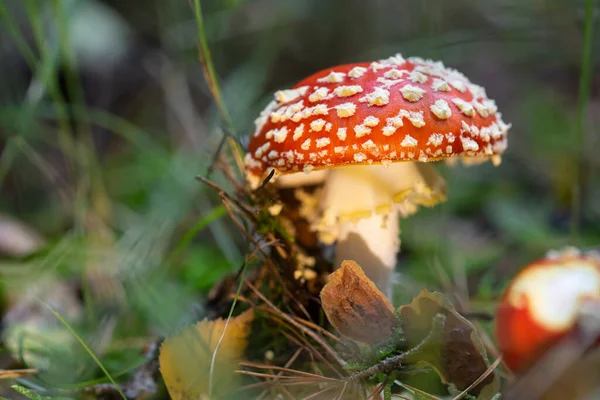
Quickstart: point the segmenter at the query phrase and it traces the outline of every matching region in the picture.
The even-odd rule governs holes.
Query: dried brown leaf
[[[322,290],[320,295],[323,308],[331,324],[343,335],[353,340],[370,344],[375,344],[391,337],[394,328],[397,322],[393,306],[386,297],[364,273],[361,267],[354,261],[348,260],[342,262],[341,267],[329,276],[329,281]]]

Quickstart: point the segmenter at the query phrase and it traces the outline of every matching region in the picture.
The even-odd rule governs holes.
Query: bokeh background
[[[48,387],[72,388],[105,382],[101,371],[65,325],[40,302],[50,305],[80,336],[116,377],[125,377],[143,363],[145,345],[207,315],[206,302],[210,287],[239,268],[247,250],[245,240],[228,218],[217,194],[193,178],[206,173],[225,132],[198,59],[198,31],[193,4],[185,0],[0,0],[0,272],[3,315],[3,351],[0,367],[15,365],[11,355],[26,365],[52,365],[51,371],[20,383],[41,391]],[[450,185],[447,203],[402,221],[401,284],[397,299],[409,298],[422,287],[441,288],[480,311],[491,312],[504,285],[519,268],[550,250],[571,244],[591,249],[600,245],[600,96],[600,76],[593,57],[600,45],[598,29],[584,41],[585,3],[571,0],[214,0],[201,2],[207,37],[225,104],[231,116],[234,134],[243,145],[256,117],[276,90],[290,87],[304,77],[332,65],[385,58],[396,53],[435,59],[463,72],[496,100],[505,121],[512,123],[508,149],[500,166],[438,166]],[[579,96],[583,48],[591,41],[591,65],[582,72],[590,77],[589,96]],[[231,186],[218,170],[210,177],[226,189]],[[590,17],[597,23],[599,10],[594,8]]]

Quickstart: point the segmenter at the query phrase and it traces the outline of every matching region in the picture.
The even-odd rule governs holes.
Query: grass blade
[[[576,141],[575,174],[572,191],[572,207],[571,226],[572,242],[576,245],[579,240],[581,211],[581,191],[583,170],[582,165],[584,138],[584,127],[590,95],[591,87],[593,43],[593,25],[595,0],[585,0],[585,16],[583,46],[579,86],[578,115],[576,131]]]
[[[124,400],[127,400],[127,398],[122,391],[111,375],[101,362],[85,342],[74,330],[66,320],[58,313],[52,309],[49,305],[42,301],[43,300],[38,299],[38,301],[56,317],[65,327],[77,340],[98,366],[102,371],[110,382],[115,386],[115,388]]]

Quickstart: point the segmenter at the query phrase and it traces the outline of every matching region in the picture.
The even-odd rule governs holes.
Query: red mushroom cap
[[[261,179],[274,168],[279,174],[355,164],[389,163],[400,161],[432,161],[455,156],[483,159],[492,158],[496,163],[507,145],[506,133],[510,126],[504,123],[493,100],[488,99],[483,88],[472,83],[460,72],[447,68],[440,62],[415,58],[405,59],[398,55],[377,62],[342,65],[318,72],[297,84],[293,89],[275,92],[275,98],[256,121],[256,129],[250,141],[246,162],[248,174]]]
[[[600,301],[600,258],[596,255],[583,255],[575,249],[570,248],[560,252],[552,252],[548,256],[525,267],[513,279],[503,294],[496,315],[496,337],[505,362],[513,371],[520,371],[532,366],[539,357],[574,328],[580,315],[582,302],[588,300]]]

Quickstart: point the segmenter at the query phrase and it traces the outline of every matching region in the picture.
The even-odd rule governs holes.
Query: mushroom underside
[[[324,188],[319,200],[319,211],[311,216],[311,226],[318,234],[321,241],[325,244],[337,243],[335,253],[335,266],[339,267],[343,260],[350,259],[360,263],[366,274],[387,296],[391,298],[393,275],[400,246],[400,234],[399,217],[405,217],[416,212],[420,206],[432,206],[445,200],[445,181],[431,164],[411,162],[399,162],[388,165],[359,165],[331,168],[324,177]]]

